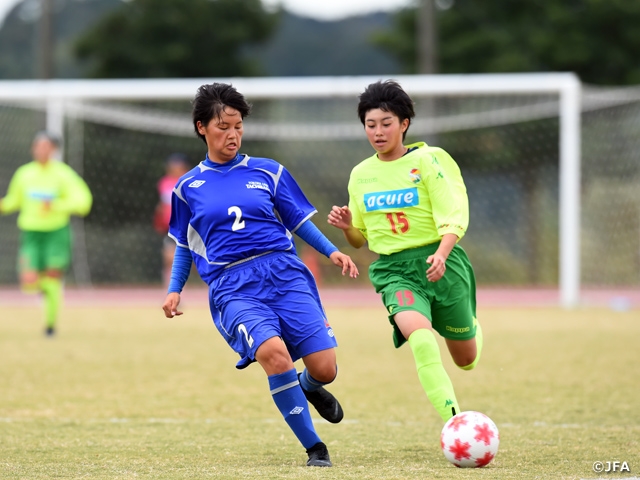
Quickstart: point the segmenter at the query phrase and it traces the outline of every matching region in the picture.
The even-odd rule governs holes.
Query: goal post
[[[269,150],[287,151],[287,143],[311,142],[315,148],[329,149],[329,141],[360,142],[350,150],[363,152],[362,143],[365,139],[353,108],[358,96],[369,83],[382,79],[378,76],[351,76],[345,77],[229,78],[101,80],[50,80],[0,81],[0,128],[2,128],[2,106],[18,106],[45,114],[47,128],[65,137],[71,135],[73,122],[89,122],[74,131],[81,131],[85,142],[94,123],[118,128],[117,137],[126,137],[126,129],[165,135],[169,132],[177,137],[194,137],[188,116],[190,101],[200,85],[217,81],[233,84],[251,102],[266,102],[271,106],[269,115],[256,114],[244,136]],[[481,147],[492,139],[510,137],[512,133],[486,133],[488,129],[520,124],[532,129],[540,119],[552,118],[554,123],[531,135],[545,135],[550,139],[549,128],[557,128],[555,145],[546,145],[547,150],[557,150],[557,284],[561,306],[572,307],[579,304],[581,284],[581,190],[581,118],[582,84],[573,73],[532,73],[527,74],[413,75],[393,76],[415,100],[419,99],[430,112],[420,109],[409,133],[416,140],[424,140],[447,149],[459,147],[464,150],[466,141],[452,133],[473,129],[486,131],[483,138],[475,138]],[[513,273],[495,281],[502,285],[508,285],[512,276],[522,283],[526,274]],[[509,172],[503,164],[496,167],[500,175],[519,175],[517,167],[509,164]],[[538,261],[531,251],[518,253],[518,246],[510,258],[531,257],[525,263]],[[300,105],[287,112],[275,102],[302,101]],[[544,193],[537,199],[534,187],[528,196],[530,205],[546,201]],[[334,178],[335,164],[322,169],[327,178]],[[493,102],[491,107],[477,106],[468,99],[480,104],[483,97]],[[332,101],[339,105],[333,113],[322,110]],[[450,138],[451,147],[430,139]],[[489,182],[485,174],[480,170],[477,182]],[[309,120],[299,112],[318,108],[321,114],[307,111]],[[345,176],[341,173],[339,188],[346,190]],[[344,168],[348,169],[367,155],[362,155]],[[130,147],[141,148],[142,143],[135,139]],[[500,237],[484,232],[492,241]],[[181,149],[181,144],[174,147],[165,145],[168,154],[170,148]],[[490,218],[491,212],[488,206],[483,210]],[[470,162],[474,157],[473,151],[468,151]],[[350,109],[343,111],[341,104],[347,104]],[[86,143],[82,155],[88,155]],[[74,152],[65,151],[65,159]],[[107,141],[96,137],[92,142]],[[475,251],[482,251],[481,241]],[[291,153],[297,158],[304,155]],[[313,177],[306,182],[313,184]]]

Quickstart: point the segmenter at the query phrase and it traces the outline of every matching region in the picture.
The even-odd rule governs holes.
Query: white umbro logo
[[[206,182],[203,180],[198,180],[194,181],[187,186],[190,188],[197,188],[204,184]]]
[[[297,406],[292,410],[290,411],[290,415],[297,415],[303,412],[304,408],[299,406]]]

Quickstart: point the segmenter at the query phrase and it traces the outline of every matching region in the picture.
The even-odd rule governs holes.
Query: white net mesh
[[[615,286],[636,285],[640,283],[640,186],[640,88],[610,89],[592,87],[584,89],[582,123],[582,252],[582,284]]]
[[[471,225],[461,244],[469,253],[480,285],[521,286],[557,286],[559,273],[559,100],[557,94],[460,94],[443,96],[414,96],[417,114],[406,141],[423,141],[446,149],[460,165],[468,188],[471,210]],[[162,238],[153,230],[152,219],[157,197],[156,184],[164,170],[164,159],[173,152],[185,152],[194,165],[204,157],[205,146],[194,134],[190,119],[190,99],[171,101],[75,101],[65,105],[64,159],[84,176],[95,195],[94,208],[85,220],[74,221],[75,240],[74,265],[68,281],[83,284],[160,284]],[[583,89],[581,252],[583,285],[637,285],[640,281],[640,196],[637,189],[640,172],[640,91],[632,89]],[[347,203],[346,185],[351,168],[372,153],[356,115],[357,96],[349,97],[254,99],[247,95],[254,105],[253,113],[246,121],[242,153],[275,158],[291,171],[319,212],[314,222],[337,246],[350,254],[364,271],[374,256],[365,249],[355,251],[346,245],[340,232],[326,225],[326,215],[332,205]],[[5,103],[0,105],[0,190],[4,195],[11,173],[27,160],[33,132],[43,123],[38,104]],[[16,226],[15,216],[0,218],[0,283],[15,283]],[[319,261],[325,284],[345,281],[326,259]],[[366,274],[359,281],[367,283]]]

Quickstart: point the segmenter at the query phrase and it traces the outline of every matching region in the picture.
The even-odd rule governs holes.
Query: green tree
[[[437,11],[439,73],[479,73],[545,71],[574,71],[585,83],[622,85],[640,83],[640,64],[637,60],[640,43],[640,2],[624,0],[496,0],[489,2],[479,2],[472,0],[455,0],[451,8]],[[417,64],[416,7],[400,10],[394,17],[393,27],[377,36],[375,42],[400,61],[406,73],[415,73]]]
[[[260,0],[135,0],[126,3],[106,16],[92,29],[79,38],[75,47],[75,52],[79,59],[90,62],[89,76],[101,78],[204,77],[209,76],[244,76],[261,74],[259,64],[243,55],[247,46],[264,41],[273,33],[280,13],[266,13]]]

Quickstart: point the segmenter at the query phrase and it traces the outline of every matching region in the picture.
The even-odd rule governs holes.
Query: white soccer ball
[[[458,414],[447,421],[441,432],[441,448],[447,460],[457,467],[466,468],[471,467],[476,468],[488,465],[496,456],[499,444],[499,432],[494,422],[485,414],[474,411],[465,411]]]

